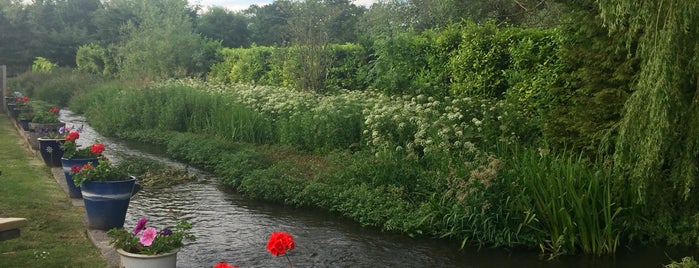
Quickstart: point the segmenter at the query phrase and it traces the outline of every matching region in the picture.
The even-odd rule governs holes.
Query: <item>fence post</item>
[[[7,111],[6,99],[4,98],[7,96],[6,81],[6,65],[0,65],[0,95],[1,99],[0,102],[2,106],[2,108],[0,108],[1,111],[6,111],[9,115],[9,111]]]

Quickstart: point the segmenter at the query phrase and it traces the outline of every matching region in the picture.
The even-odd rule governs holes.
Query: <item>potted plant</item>
[[[45,162],[48,166],[57,167],[61,166],[62,151],[61,146],[64,141],[65,133],[60,130],[65,127],[65,123],[61,122],[58,117],[59,109],[56,107],[50,107],[47,103],[39,101],[33,101],[32,104],[33,109],[32,120],[29,124],[30,132],[30,140],[36,139],[38,142],[38,147]]]
[[[7,103],[8,112],[12,118],[16,119],[19,115],[22,108],[27,106],[29,99],[26,95],[21,97],[16,97],[16,101],[12,103]]]
[[[123,226],[130,199],[134,192],[135,177],[129,175],[126,170],[115,165],[104,156],[99,156],[96,166],[89,162],[82,166],[76,165],[71,167],[70,173],[74,182],[74,185],[80,187],[87,214],[88,222],[88,227],[93,229],[108,230],[114,228],[120,228]]]
[[[38,148],[44,162],[47,166],[54,167],[61,167],[62,165],[61,159],[63,156],[63,145],[65,141],[66,135],[71,129],[64,126],[62,126],[57,129],[41,128],[36,128],[34,133],[39,137],[35,139],[38,141]],[[30,135],[30,139],[32,139],[32,135]]]
[[[50,130],[55,130],[66,125],[60,121],[59,116],[60,109],[56,107],[47,107],[40,102],[36,102],[31,106],[35,108],[34,109],[31,121],[28,126],[38,132],[41,132],[43,128]]]
[[[89,163],[93,166],[98,166],[98,157],[102,156],[105,149],[104,145],[100,143],[92,144],[91,146],[83,147],[77,144],[77,140],[80,136],[79,129],[74,131],[69,131],[68,135],[66,136],[65,141],[61,147],[63,151],[63,156],[61,160],[62,165],[66,181],[69,191],[69,196],[72,198],[82,198],[81,189],[75,185],[71,172],[71,168],[75,166],[81,167]]]
[[[173,213],[173,218],[176,225],[171,228],[164,228],[159,231],[155,228],[151,227],[147,227],[148,222],[147,218],[141,218],[136,225],[132,233],[122,228],[114,228],[109,230],[107,234],[111,239],[110,243],[120,255],[121,263],[121,267],[138,268],[153,268],[151,267],[165,268],[176,267],[177,255],[180,248],[184,246],[183,240],[195,241],[195,237],[190,233],[191,225],[185,220],[179,220]]]

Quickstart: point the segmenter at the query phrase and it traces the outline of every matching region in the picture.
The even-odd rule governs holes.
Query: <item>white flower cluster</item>
[[[435,152],[441,152],[474,155],[484,143],[503,140],[503,135],[508,136],[512,133],[505,133],[508,128],[502,119],[507,116],[504,103],[487,100],[478,100],[471,98],[461,98],[455,99],[447,98],[440,100],[422,95],[393,97],[381,95],[373,106],[364,110],[365,118],[365,128],[363,135],[366,145],[378,150],[407,150],[411,153],[426,155]]]
[[[203,90],[246,105],[274,120],[288,119],[301,113],[312,113],[314,122],[326,122],[330,120],[348,120],[347,124],[335,122],[335,125],[349,125],[351,120],[360,120],[363,144],[374,150],[404,150],[415,155],[424,155],[436,152],[465,155],[473,155],[481,148],[499,141],[511,142],[518,139],[506,123],[514,121],[507,112],[514,108],[502,101],[471,98],[448,98],[439,99],[422,95],[390,96],[372,91],[344,91],[331,95],[322,95],[310,92],[303,92],[277,87],[242,84],[228,85],[205,82],[193,79],[166,81]]]

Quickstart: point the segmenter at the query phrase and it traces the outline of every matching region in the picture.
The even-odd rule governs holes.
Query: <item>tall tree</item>
[[[220,47],[220,43],[208,41],[192,31],[191,9],[186,0],[163,0],[151,1],[139,0],[136,6],[136,14],[139,24],[129,23],[125,29],[127,34],[126,41],[114,47],[117,57],[116,61],[121,75],[127,77],[132,77],[149,79],[203,74],[207,72],[209,67],[214,60],[215,51]]]
[[[95,36],[95,42],[103,46],[106,46],[120,42],[124,37],[123,27],[129,23],[133,25],[139,25],[140,21],[135,13],[135,1],[127,0],[112,0],[110,1],[105,1],[102,8],[94,12],[92,16],[92,24],[96,27]]]
[[[250,32],[247,27],[248,22],[248,18],[241,13],[232,12],[220,7],[213,7],[199,17],[196,24],[196,32],[215,40],[221,40],[223,46],[232,48],[249,46],[250,42]]]
[[[31,46],[28,46],[33,38],[27,17],[27,13],[20,1],[14,0],[0,0],[0,36],[2,36],[2,40],[0,43],[0,64],[8,66],[7,73],[11,76],[26,71],[30,70],[33,58]]]
[[[270,4],[262,6],[254,5],[243,12],[250,17],[249,29],[251,32],[251,43],[263,46],[272,46],[276,45],[280,46],[289,44],[291,38],[288,20],[293,16],[292,12],[293,4],[290,0],[278,0]]]
[[[620,179],[633,200],[641,204],[655,203],[676,204],[686,203],[696,209],[699,198],[695,192],[699,173],[699,111],[699,44],[699,1],[659,0],[598,0],[602,16],[614,34],[627,36],[629,49],[636,51],[642,61],[634,92],[625,105],[624,117],[619,126],[619,135],[613,160]]]
[[[91,36],[95,30],[90,21],[91,14],[101,7],[100,0],[37,0],[27,6],[28,16],[31,31],[36,35],[31,44],[35,50],[35,56],[43,56],[49,58],[52,62],[57,62],[61,65],[75,66],[75,54],[77,49],[80,45],[91,42]]]

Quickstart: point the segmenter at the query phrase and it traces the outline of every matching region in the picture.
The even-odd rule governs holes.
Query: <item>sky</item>
[[[256,5],[261,6],[271,4],[275,0],[190,0],[189,3],[192,4],[199,4],[204,7],[214,6],[218,6],[226,8],[233,11],[237,11],[246,9],[252,5]],[[354,5],[362,5],[368,7],[373,3],[379,0],[354,0]]]

